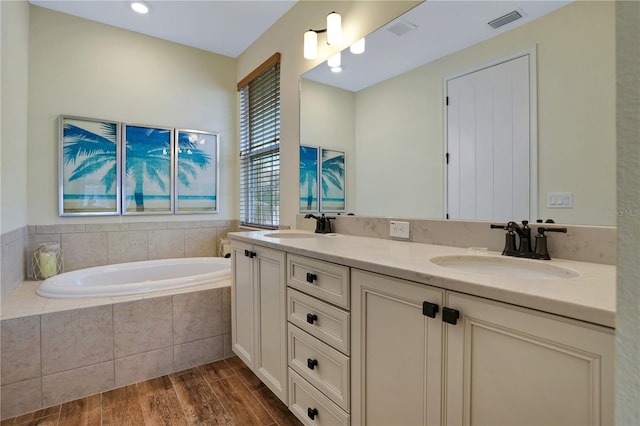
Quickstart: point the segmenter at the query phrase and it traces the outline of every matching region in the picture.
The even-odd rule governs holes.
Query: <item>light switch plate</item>
[[[395,221],[391,220],[390,223],[390,237],[403,238],[408,239],[409,235],[410,223],[401,221]]]
[[[573,208],[573,192],[547,192],[547,208]]]

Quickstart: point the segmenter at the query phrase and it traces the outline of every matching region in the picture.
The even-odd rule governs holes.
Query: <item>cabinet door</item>
[[[257,256],[253,259],[254,267],[257,308],[255,320],[256,339],[255,374],[286,404],[287,402],[287,335],[286,331],[287,315],[285,272],[285,253],[283,252],[254,245],[254,251]]]
[[[613,424],[613,396],[614,334],[611,330],[500,303],[454,293],[447,293],[447,307],[459,310],[461,317],[456,325],[445,325],[446,359],[445,425],[590,425]]]
[[[255,349],[255,340],[254,325],[256,321],[255,312],[256,308],[255,297],[255,289],[253,283],[253,260],[250,256],[245,256],[245,250],[251,252],[253,249],[252,245],[234,241],[232,245],[232,348],[234,353],[249,367],[253,369],[254,365]]]
[[[442,308],[443,292],[423,285],[357,270],[352,271],[352,425],[440,425],[441,399],[442,323],[439,312],[434,319],[423,315],[423,302],[433,303]]]

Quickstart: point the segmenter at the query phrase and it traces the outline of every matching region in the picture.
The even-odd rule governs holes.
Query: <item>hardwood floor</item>
[[[302,425],[285,406],[236,356],[202,366],[91,396],[2,421],[0,426],[28,425],[55,426],[152,426],[169,425],[175,426],[190,425],[287,426]]]

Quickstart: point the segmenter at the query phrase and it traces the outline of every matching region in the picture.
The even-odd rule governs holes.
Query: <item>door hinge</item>
[[[449,106],[449,98],[450,97],[446,96],[446,106]]]
[[[446,164],[449,164],[449,159],[450,155],[448,152],[445,154]]]
[[[447,212],[446,217],[446,219],[449,219],[449,215]]]

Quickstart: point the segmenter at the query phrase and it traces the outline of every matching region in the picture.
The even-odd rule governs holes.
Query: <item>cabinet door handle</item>
[[[318,367],[318,361],[315,359],[311,359],[310,357],[307,361],[307,365],[309,369],[314,370],[317,365]]]
[[[314,324],[315,320],[316,322],[318,318],[316,314],[307,313],[306,317],[306,321],[310,324]]]
[[[249,253],[249,257],[252,258],[256,257],[257,255],[257,253],[253,251],[250,251]]]
[[[317,281],[317,275],[313,273],[307,273],[306,276],[306,281],[309,283],[313,283],[316,279]]]
[[[308,408],[307,414],[310,419],[313,420],[314,420],[315,416],[319,415],[318,414],[318,410],[315,408]]]
[[[442,318],[444,322],[454,325],[456,325],[460,315],[459,311],[451,308],[443,307],[442,314]]]
[[[439,306],[440,305],[424,301],[426,302],[423,302],[423,315],[433,318],[435,318],[437,313],[439,310]]]
[[[245,257],[250,257],[250,251],[246,249],[245,248],[244,253]]]

